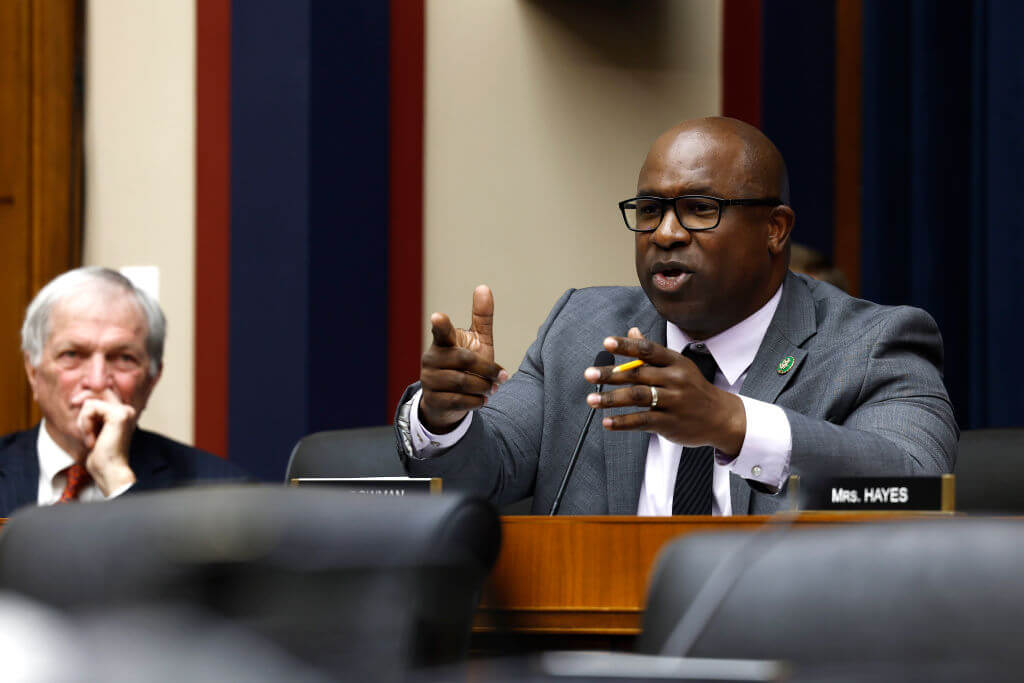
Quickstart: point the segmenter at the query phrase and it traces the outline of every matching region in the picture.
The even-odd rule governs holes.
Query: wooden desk
[[[683,517],[585,516],[578,517],[502,517],[502,547],[475,619],[474,632],[480,635],[499,632],[526,635],[608,636],[617,639],[636,636],[640,631],[647,584],[659,549],[670,540],[696,532],[748,531],[757,528],[772,517],[756,516],[718,518],[710,516]],[[930,514],[911,515],[904,513],[803,513],[793,524],[802,527],[936,517]]]

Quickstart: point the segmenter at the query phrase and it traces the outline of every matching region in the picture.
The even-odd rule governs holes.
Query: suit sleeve
[[[425,460],[405,459],[406,470],[413,476],[443,477],[446,490],[465,491],[486,497],[500,506],[532,495],[540,451],[544,420],[544,389],[545,377],[543,353],[547,335],[576,290],[568,290],[556,302],[526,354],[517,372],[496,391],[487,405],[478,410],[467,432],[457,444],[446,451]]]
[[[901,306],[885,317],[874,329],[875,336],[866,359],[849,357],[848,363],[863,363],[862,384],[849,408],[834,406],[824,420],[786,409],[792,433],[793,448],[791,462],[793,473],[808,476],[934,475],[951,472],[955,464],[959,433],[941,376],[942,354],[941,336],[933,319],[923,310]]]

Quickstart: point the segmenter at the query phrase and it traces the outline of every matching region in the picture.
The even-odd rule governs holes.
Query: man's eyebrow
[[[111,353],[116,353],[126,351],[140,351],[145,349],[144,345],[138,345],[134,343],[124,343],[109,347],[105,351]]]
[[[688,195],[698,195],[717,196],[709,186],[699,186],[687,188],[678,194],[667,194],[659,192],[650,188],[638,188],[638,196],[646,196],[667,198],[672,197]]]

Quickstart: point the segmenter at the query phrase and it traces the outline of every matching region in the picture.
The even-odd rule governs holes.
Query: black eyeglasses
[[[671,198],[640,196],[619,202],[618,206],[628,229],[635,232],[654,232],[662,222],[667,205],[671,205],[680,224],[688,230],[693,231],[709,230],[718,226],[724,207],[733,205],[744,206],[774,206],[783,203],[777,198],[726,199],[702,195],[684,195]]]

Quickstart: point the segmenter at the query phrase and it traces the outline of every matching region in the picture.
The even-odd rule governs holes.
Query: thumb
[[[470,330],[476,333],[482,343],[493,347],[493,322],[494,304],[493,295],[488,285],[480,285],[474,289],[473,297],[472,318]]]
[[[644,339],[644,335],[641,332],[638,327],[632,327],[629,331],[627,336],[632,339]]]

